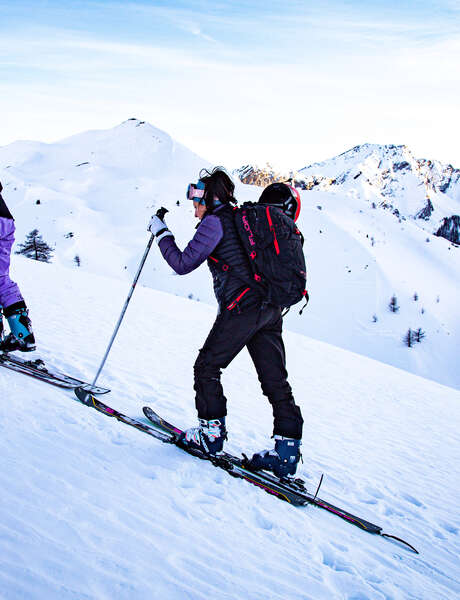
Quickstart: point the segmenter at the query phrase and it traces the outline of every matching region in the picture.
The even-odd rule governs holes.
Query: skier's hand
[[[153,216],[152,216],[148,226],[148,230],[154,235],[157,235],[161,230],[166,229],[167,229],[167,227],[164,221],[159,218],[159,217],[155,215]]]
[[[169,230],[165,222],[156,215],[152,216],[152,217],[148,226],[148,230],[155,236],[158,243],[165,237],[173,235]]]

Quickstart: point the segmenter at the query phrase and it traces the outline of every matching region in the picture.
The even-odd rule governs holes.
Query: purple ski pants
[[[14,242],[14,235],[15,229],[14,220],[0,217],[0,306],[7,307],[15,303],[24,300],[17,284],[10,279],[9,274],[11,248]]]

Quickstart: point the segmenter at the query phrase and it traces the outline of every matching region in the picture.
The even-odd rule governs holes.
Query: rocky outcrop
[[[430,199],[428,197],[425,207],[420,211],[416,214],[416,218],[420,219],[427,220],[431,217],[431,215],[434,210],[434,209],[433,205]]]
[[[435,234],[436,236],[443,237],[451,242],[455,244],[460,244],[460,215],[452,215],[454,216],[444,218],[441,226]]]
[[[246,165],[241,167],[233,172],[243,183],[263,187],[265,187],[271,183],[280,182],[292,183],[296,178],[296,174],[292,171],[283,173],[275,171],[268,162],[264,167],[260,167],[253,165]]]

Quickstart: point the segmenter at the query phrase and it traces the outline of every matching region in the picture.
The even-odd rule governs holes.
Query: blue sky
[[[459,72],[460,44],[460,0],[399,2],[385,1],[312,2],[308,1],[140,1],[0,1],[0,146],[20,138],[53,141],[87,129],[112,127],[132,116],[151,122],[210,161],[232,167],[254,160],[298,169],[308,163],[330,157],[362,142],[406,144],[419,156],[435,158],[460,166]]]

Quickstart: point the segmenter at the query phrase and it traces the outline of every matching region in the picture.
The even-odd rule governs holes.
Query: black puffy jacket
[[[228,310],[238,312],[262,304],[261,296],[256,290],[249,260],[240,240],[234,221],[233,208],[227,204],[214,210],[213,214],[219,218],[223,231],[223,237],[212,253],[207,262],[213,278],[214,291],[221,311]],[[225,270],[227,264],[229,269]]]

